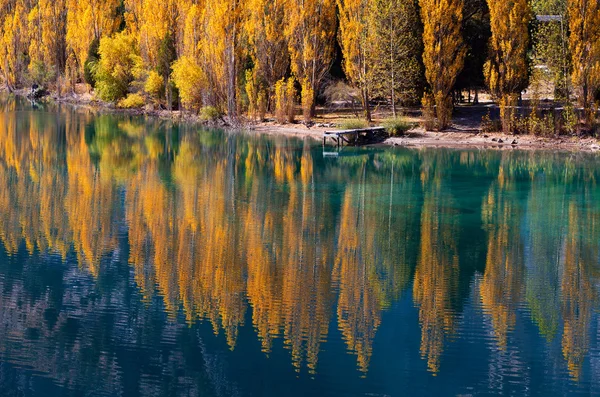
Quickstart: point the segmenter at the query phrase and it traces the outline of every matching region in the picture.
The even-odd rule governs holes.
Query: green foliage
[[[542,117],[538,116],[534,111],[527,118],[523,118],[522,122],[516,125],[518,126],[521,125],[517,132],[522,133],[527,133],[539,136],[554,136],[556,131],[555,126],[555,120],[553,114],[551,113],[544,114]]]
[[[561,128],[562,132],[569,134],[574,134],[577,130],[578,122],[578,118],[576,114],[575,109],[572,103],[568,102],[566,106],[565,106],[561,115]]]
[[[417,104],[422,94],[423,67],[421,59],[423,49],[422,30],[417,3],[411,0],[373,0],[369,2],[370,18],[370,26],[372,30],[373,50],[373,95],[389,98],[393,112],[397,103],[410,104]]]
[[[175,42],[174,37],[169,33],[167,33],[160,43],[158,51],[158,63],[157,70],[158,74],[164,78],[168,78],[171,72],[171,65],[176,61],[177,57]]]
[[[99,53],[99,47],[100,41],[98,38],[94,38],[89,46],[87,58],[84,64],[84,78],[85,82],[95,88],[96,83],[96,79],[93,71],[96,67],[100,56]]]
[[[31,81],[39,85],[42,85],[55,79],[56,76],[55,69],[47,66],[44,62],[40,61],[33,61],[29,66],[29,76]]]
[[[338,127],[338,129],[342,130],[355,129],[361,129],[368,128],[369,126],[368,122],[364,120],[360,119],[348,119],[350,120],[345,120],[340,123]]]
[[[204,106],[200,111],[200,119],[204,121],[215,121],[219,118],[221,117],[221,113],[216,107],[212,106]]]
[[[145,100],[143,96],[139,94],[135,93],[130,93],[124,98],[119,101],[117,105],[120,108],[127,109],[140,108],[144,106],[145,104]]]
[[[107,101],[116,101],[126,96],[130,85],[140,73],[141,59],[138,53],[137,46],[134,37],[124,32],[115,34],[113,37],[105,37],[101,39],[99,49],[100,59],[95,68],[94,73],[96,80],[96,90],[100,98]]]
[[[412,128],[412,124],[402,117],[395,117],[384,120],[382,124],[386,131],[390,136],[398,136],[403,134],[407,131]]]

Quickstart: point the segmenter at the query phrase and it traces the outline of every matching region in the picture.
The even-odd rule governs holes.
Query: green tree
[[[414,103],[420,99],[423,76],[423,69],[421,60],[423,48],[423,43],[420,39],[422,32],[418,11],[418,4],[413,0],[374,0],[370,2],[371,22],[373,31],[372,40],[375,45],[373,58],[374,62],[373,94],[382,97],[389,97],[394,117],[397,112],[396,107],[398,103]]]

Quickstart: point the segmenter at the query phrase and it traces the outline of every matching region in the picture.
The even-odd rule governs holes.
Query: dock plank
[[[323,138],[323,144],[324,146],[328,138],[332,139],[339,146],[343,145],[343,143],[350,145],[357,141],[360,136],[364,136],[366,138],[372,137],[375,132],[384,131],[384,127],[366,127],[368,128],[357,129],[353,129],[330,131],[324,131]],[[351,135],[355,138],[353,140],[349,139]]]

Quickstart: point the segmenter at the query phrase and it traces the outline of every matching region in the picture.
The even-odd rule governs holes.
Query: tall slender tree
[[[420,0],[421,14],[423,25],[423,36],[424,50],[423,57],[426,78],[429,85],[429,90],[422,99],[425,108],[435,108],[435,115],[437,119],[436,127],[441,130],[445,129],[450,123],[453,105],[450,94],[457,77],[463,66],[466,51],[461,31],[463,16],[463,0]]]
[[[374,38],[372,33],[371,14],[371,10],[368,0],[337,0],[339,24],[339,41],[343,55],[343,67],[347,78],[360,90],[362,103],[365,117],[367,121],[371,121],[371,113],[369,104],[370,94],[372,88],[374,65]]]
[[[83,73],[85,64],[91,44],[95,40],[99,40],[104,36],[109,36],[115,32],[121,23],[122,18],[118,15],[117,10],[120,4],[119,0],[67,0],[68,11],[66,25],[66,40],[67,50],[69,54],[73,54],[76,60],[80,73]]]
[[[266,86],[270,99],[273,95],[276,82],[285,76],[290,64],[286,38],[284,32],[286,22],[285,17],[285,0],[248,0],[246,3],[247,15],[245,26],[250,52],[258,83]]]
[[[315,96],[319,91],[326,75],[330,69],[333,60],[336,29],[336,7],[335,0],[288,0],[286,6],[286,25],[285,32],[291,59],[291,68],[297,79],[303,83],[302,101],[305,119],[309,119],[315,115]]]
[[[568,5],[570,38],[569,36],[569,44],[572,60],[572,79],[580,104],[584,109],[587,122],[592,122],[594,97],[600,85],[600,3],[595,0],[569,0]]]
[[[375,95],[390,98],[393,115],[397,115],[396,107],[398,102],[408,103],[417,101],[420,96],[419,90],[423,79],[421,62],[423,43],[421,39],[422,31],[419,20],[418,6],[416,0],[372,0],[370,4],[370,22],[373,28],[374,58],[375,62],[374,67],[373,87]]]
[[[527,0],[488,0],[492,36],[490,40],[490,58],[486,63],[484,68],[487,83],[492,93],[499,98],[502,125],[505,132],[509,132],[514,128],[515,110],[520,92],[526,88],[528,79],[528,63],[527,54],[529,41],[528,26],[531,16],[531,11]]]

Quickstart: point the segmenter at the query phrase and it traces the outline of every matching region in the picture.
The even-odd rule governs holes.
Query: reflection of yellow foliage
[[[597,302],[597,291],[594,286],[594,279],[591,266],[596,265],[599,252],[597,244],[591,245],[580,237],[584,234],[596,236],[596,220],[582,215],[576,202],[570,202],[569,207],[569,228],[565,251],[565,258],[564,273],[561,285],[562,299],[561,311],[563,316],[564,326],[562,342],[562,351],[567,362],[570,375],[575,379],[579,379],[583,362],[589,348],[589,331],[592,309]],[[590,197],[585,197],[590,201]]]
[[[422,174],[422,179],[429,182],[424,184],[425,194],[421,222],[421,228],[420,253],[415,274],[413,289],[413,295],[415,303],[419,308],[419,320],[422,328],[421,345],[420,349],[422,355],[427,361],[428,369],[435,374],[439,371],[440,360],[446,338],[454,332],[455,317],[451,304],[450,298],[456,291],[458,285],[459,263],[457,246],[458,228],[455,219],[456,214],[449,207],[450,203],[448,199],[441,201],[442,193],[442,186],[438,176],[430,177]]]
[[[372,343],[381,320],[381,307],[378,280],[368,272],[373,269],[370,262],[374,260],[372,238],[367,238],[364,233],[371,233],[376,229],[365,225],[364,207],[356,208],[354,198],[362,196],[349,188],[344,197],[342,211],[337,254],[334,272],[334,278],[339,284],[340,291],[337,311],[339,326],[350,350],[357,354],[359,369],[363,372],[367,372],[372,350]]]
[[[522,297],[523,281],[523,249],[519,232],[519,223],[521,216],[515,203],[515,198],[507,195],[508,191],[514,186],[506,181],[502,166],[500,168],[498,183],[492,186],[483,205],[483,221],[488,233],[488,243],[485,273],[480,288],[480,292],[484,310],[491,316],[494,333],[500,349],[505,350],[507,346],[507,334],[514,327],[516,318],[516,310]]]

